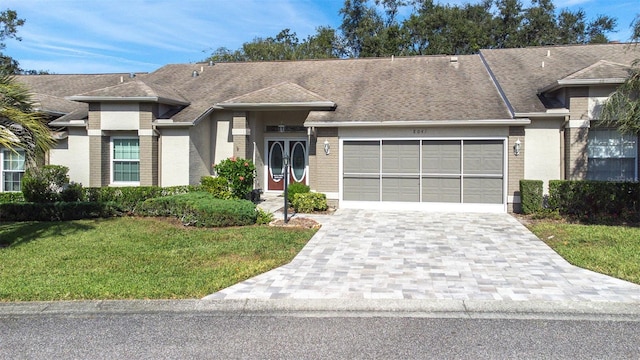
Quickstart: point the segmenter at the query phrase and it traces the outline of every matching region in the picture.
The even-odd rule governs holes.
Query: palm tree
[[[640,57],[633,62],[629,72],[629,76],[623,84],[619,87],[610,96],[603,106],[601,118],[602,122],[605,126],[614,126],[622,133],[636,135],[640,135]],[[631,41],[636,44],[629,45],[635,47],[640,46],[640,15],[637,15],[631,25],[632,29],[632,34]]]
[[[0,73],[0,148],[5,148],[12,151],[23,150],[28,161],[33,162],[51,148],[53,140],[42,116],[38,113],[34,111],[34,104],[31,95],[26,87],[16,81],[12,75]]]

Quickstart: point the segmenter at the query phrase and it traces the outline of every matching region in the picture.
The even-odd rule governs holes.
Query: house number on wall
[[[426,134],[427,132],[427,130],[425,129],[413,129],[413,134]]]

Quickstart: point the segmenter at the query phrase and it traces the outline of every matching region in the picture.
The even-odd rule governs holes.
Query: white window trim
[[[0,192],[20,192],[18,191],[6,191],[5,186],[5,181],[4,174],[7,173],[22,173],[24,174],[26,170],[26,167],[23,169],[19,171],[13,170],[8,170],[4,169],[4,165],[5,155],[6,152],[10,152],[11,151],[5,148],[0,148]],[[18,150],[18,152],[23,154],[24,156],[24,151],[22,150]],[[26,164],[26,159],[25,161],[25,166]]]
[[[118,186],[122,187],[131,186],[140,186],[140,181],[135,182],[127,181],[128,182],[122,181],[114,181],[114,164],[116,160],[114,158],[114,140],[127,139],[133,139],[138,140],[138,146],[140,146],[140,138],[136,136],[112,136],[110,139],[110,148],[109,152],[110,170],[110,186]],[[128,159],[125,161],[136,162],[140,163],[139,157],[137,160],[133,159]],[[139,173],[140,177],[143,175]]]

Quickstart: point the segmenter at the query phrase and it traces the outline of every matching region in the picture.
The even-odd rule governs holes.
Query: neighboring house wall
[[[162,129],[160,140],[160,159],[161,157],[160,172],[161,186],[165,187],[172,186],[185,185],[190,183],[189,173],[190,173],[189,151],[190,147],[189,128],[185,127],[183,128],[168,128]]]
[[[89,139],[85,128],[73,127],[68,127],[68,138],[56,142],[55,146],[49,151],[49,163],[52,164],[65,166],[69,168],[68,174],[71,181],[82,184],[84,186],[89,186],[90,182],[90,171],[89,166],[90,162]]]
[[[543,180],[543,192],[548,195],[548,181],[562,178],[562,155],[561,150],[563,146],[562,141],[561,128],[565,119],[553,118],[536,118],[525,129],[526,156],[524,156],[524,178],[532,180]]]

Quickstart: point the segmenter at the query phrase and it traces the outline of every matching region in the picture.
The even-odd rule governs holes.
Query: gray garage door
[[[343,141],[343,201],[379,201],[414,202],[502,204],[504,200],[503,192],[504,178],[504,144],[502,140],[386,140],[364,141]]]

